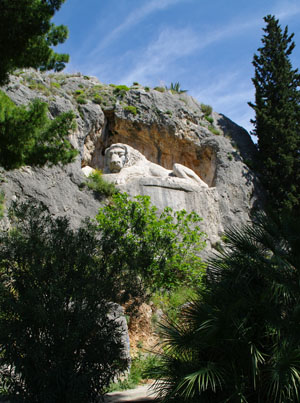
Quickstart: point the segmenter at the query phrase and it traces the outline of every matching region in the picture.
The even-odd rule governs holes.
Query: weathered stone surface
[[[80,190],[81,186],[85,179],[82,175],[79,162],[71,164],[66,168],[57,167],[49,168],[40,168],[24,167],[18,170],[5,172],[5,181],[1,187],[5,194],[6,207],[8,207],[12,201],[30,201],[37,200],[46,205],[50,213],[56,216],[67,216],[70,220],[73,227],[78,227],[84,218],[95,216],[99,208],[99,202],[93,197],[91,192]]]
[[[80,150],[80,155],[75,163],[63,168],[58,167],[38,169],[28,168],[5,173],[6,181],[3,185],[8,206],[14,197],[21,200],[35,198],[44,202],[53,214],[67,215],[75,227],[83,217],[95,215],[99,204],[93,197],[93,192],[86,190],[80,190],[80,184],[85,181],[81,168],[87,166],[103,169],[105,165],[105,150],[114,143],[124,143],[139,151],[147,160],[168,170],[172,170],[175,163],[188,167],[193,171],[208,185],[207,189],[192,189],[193,185],[174,183],[165,180],[141,177],[119,185],[121,189],[132,195],[141,194],[149,194],[156,205],[161,209],[168,205],[174,208],[184,208],[188,211],[195,209],[204,219],[204,225],[212,244],[216,241],[223,229],[247,221],[252,208],[259,204],[261,192],[257,178],[248,166],[250,161],[255,159],[256,150],[247,132],[222,115],[215,112],[206,117],[201,106],[197,101],[185,94],[174,94],[169,91],[163,93],[141,87],[134,87],[127,91],[114,86],[104,85],[94,78],[89,78],[81,75],[43,74],[30,70],[11,78],[10,84],[2,89],[18,104],[26,103],[37,97],[49,103],[50,116],[55,116],[63,111],[74,110],[77,122],[77,131],[71,135],[72,144]]]

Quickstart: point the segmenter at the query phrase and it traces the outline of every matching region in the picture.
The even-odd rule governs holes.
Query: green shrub
[[[122,331],[115,320],[110,320],[108,315],[112,313],[111,295],[104,268],[97,253],[99,241],[91,224],[87,224],[76,230],[71,229],[69,221],[65,217],[54,218],[46,211],[45,207],[33,205],[31,200],[27,205],[20,205],[13,213],[14,220],[11,230],[0,233],[0,265],[1,269],[0,298],[0,336],[1,354],[0,358],[1,372],[0,387],[6,389],[7,399],[12,402],[66,402],[70,403],[95,402],[117,375],[128,368],[128,360],[124,357],[121,336]]]
[[[108,392],[120,391],[134,388],[138,386],[143,380],[147,379],[147,375],[149,371],[153,368],[158,365],[159,361],[156,355],[150,354],[143,354],[140,352],[132,359],[130,371],[126,378],[110,385]]]
[[[154,90],[158,91],[163,93],[164,92],[167,90],[163,87],[156,86],[158,87],[154,87]]]
[[[84,93],[84,91],[82,90],[75,90],[74,94],[77,96],[78,95],[83,95]]]
[[[89,80],[91,78],[89,76],[85,75],[82,77],[86,80]]]
[[[201,105],[201,109],[206,116],[210,115],[212,112],[212,107],[210,105],[202,104]]]
[[[151,91],[150,90],[150,87],[146,86],[145,88],[144,86],[144,90],[147,92]]]
[[[202,276],[205,269],[200,257],[195,254],[204,248],[203,235],[199,226],[200,217],[194,212],[189,214],[185,211],[173,212],[171,208],[166,208],[160,216],[156,215],[157,210],[150,202],[150,198],[145,196],[137,196],[134,200],[130,200],[126,194],[120,193],[112,196],[112,202],[101,210],[96,218],[102,231],[102,247],[106,254],[106,261],[119,279],[118,290],[125,290],[117,302],[122,303],[122,299],[128,296],[127,290],[131,290],[131,295],[139,296],[141,300],[146,299],[155,291],[162,288],[167,289],[174,289],[181,285],[202,284]]]
[[[130,88],[125,85],[115,85],[114,87],[116,92],[117,91],[126,91],[126,92],[130,90]]]
[[[94,95],[93,102],[97,104],[101,104],[103,100],[103,99],[99,94],[95,94],[97,95]]]
[[[137,82],[133,82],[133,86],[138,86],[141,85]]]
[[[207,116],[206,114],[205,118],[208,122],[212,124],[214,120],[213,119],[211,116]]]
[[[173,113],[171,112],[173,111],[168,110],[164,112],[166,113],[165,114],[169,115],[171,118]]]
[[[117,85],[115,86],[114,87],[113,94],[114,92],[114,94],[123,98],[125,96],[126,92],[130,90],[130,88],[125,85]]]
[[[59,89],[61,87],[60,83],[56,82],[51,81],[53,82],[50,83],[51,87],[53,87]]]
[[[151,298],[151,301],[154,303],[155,307],[162,310],[164,314],[168,316],[172,320],[176,321],[179,314],[183,305],[188,301],[195,299],[197,295],[198,287],[190,287],[182,286],[178,288],[170,291],[164,291],[158,290],[160,291],[155,292]]]
[[[102,172],[99,170],[95,170],[94,172],[89,175],[87,183],[86,183],[89,189],[93,190],[98,196],[111,196],[116,193],[118,192],[118,190],[115,186],[114,184],[108,182],[103,179]]]
[[[27,85],[28,83],[28,88],[31,88],[29,89],[34,90],[42,93],[47,96],[51,94],[50,90],[42,83],[40,83],[35,80],[31,78],[27,78],[29,79],[26,79]]]
[[[134,106],[130,106],[128,105],[123,107],[124,110],[129,112],[133,114],[133,115],[137,115],[137,111],[138,112],[136,107]]]
[[[233,158],[232,154],[228,153],[227,156],[228,160],[232,161],[233,159]]]
[[[212,126],[209,126],[208,128],[211,132],[212,133],[216,135],[220,135],[221,134],[219,130]]]
[[[98,84],[93,86],[93,90],[97,90],[95,91],[103,89],[103,85]]]
[[[87,100],[84,96],[80,96],[76,98],[77,103],[80,104],[87,104]]]

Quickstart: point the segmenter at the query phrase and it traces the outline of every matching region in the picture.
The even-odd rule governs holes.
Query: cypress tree
[[[263,18],[267,25],[263,29],[265,33],[262,39],[263,46],[258,49],[259,53],[254,55],[253,64],[255,68],[255,76],[252,80],[256,89],[255,104],[248,103],[255,111],[255,119],[251,121],[255,127],[253,134],[258,137],[259,157],[258,168],[261,174],[262,180],[268,193],[270,204],[278,211],[286,210],[290,212],[296,212],[300,210],[300,158],[299,154],[300,146],[300,134],[299,130],[300,114],[300,93],[298,88],[300,84],[300,75],[297,69],[292,68],[290,56],[295,46],[293,39],[294,34],[289,35],[287,26],[283,31],[276,17],[269,15]]]

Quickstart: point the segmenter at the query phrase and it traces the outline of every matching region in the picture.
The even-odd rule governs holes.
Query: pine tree
[[[57,26],[50,22],[56,11],[58,11],[65,0],[0,0],[0,85],[5,84],[8,80],[8,74],[12,72],[17,68],[25,68],[29,67],[38,68],[42,70],[50,70],[61,71],[65,66],[69,59],[69,55],[55,53],[52,47],[64,42],[67,38],[68,34],[68,30],[66,26],[62,25]]]
[[[255,76],[252,80],[256,89],[255,104],[248,103],[255,111],[255,119],[251,121],[255,127],[253,134],[258,137],[259,157],[259,168],[264,185],[269,195],[270,204],[278,211],[286,210],[295,212],[299,211],[300,203],[300,132],[299,128],[300,118],[300,93],[298,88],[300,84],[300,75],[297,70],[292,68],[290,56],[295,46],[293,39],[294,34],[289,35],[287,26],[283,31],[274,16],[269,15],[264,18],[267,25],[264,29],[265,34],[262,39],[263,46],[258,49],[259,54],[254,56],[253,63],[255,70]]]
[[[66,164],[73,161],[78,153],[71,144],[68,139],[70,132],[75,129],[74,115],[72,111],[62,113],[51,121],[47,116],[48,108],[47,104],[39,100],[35,100],[28,105],[16,106],[8,96],[4,92],[0,91],[0,166],[7,170],[19,168],[24,165],[38,166],[42,166],[46,164],[55,165],[59,163]]]

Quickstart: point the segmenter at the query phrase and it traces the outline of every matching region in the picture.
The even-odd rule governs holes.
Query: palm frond
[[[176,388],[176,392],[180,391],[182,396],[186,398],[194,397],[195,395],[199,395],[201,391],[205,391],[210,388],[215,393],[219,386],[222,390],[222,385],[224,381],[224,371],[215,363],[207,362],[205,366],[193,373],[185,376]]]

